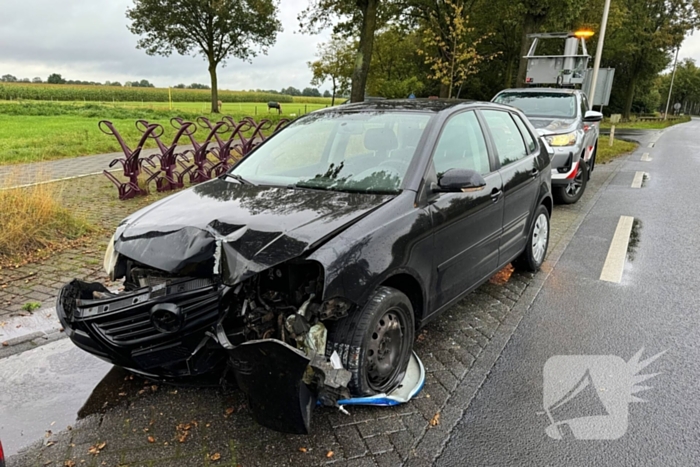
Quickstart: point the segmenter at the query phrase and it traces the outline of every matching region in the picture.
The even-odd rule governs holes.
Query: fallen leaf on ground
[[[106,442],[102,442],[92,446],[89,448],[88,453],[94,455],[98,455],[101,451],[106,446]]]
[[[435,426],[439,425],[440,421],[440,414],[439,412],[434,415],[434,417],[429,421],[430,426]]]
[[[48,447],[52,446],[56,444],[54,441],[50,441],[46,443],[46,447]]]
[[[211,461],[217,461],[221,459],[221,454],[219,453],[215,453],[211,455],[210,458]]]
[[[298,448],[299,452],[305,453],[307,452],[307,448],[303,447],[300,447]]]
[[[2,346],[5,347],[9,346],[9,344],[6,340],[5,342],[2,342]]]
[[[75,462],[71,460],[66,460],[64,463],[64,467],[75,467]]]
[[[148,436],[148,438],[147,438],[149,443],[155,443],[155,438],[152,436]]]
[[[230,407],[225,410],[225,415],[228,416],[229,416],[234,413],[234,408]]]
[[[332,458],[334,456],[334,452],[332,451],[328,451],[326,455],[327,458]]]

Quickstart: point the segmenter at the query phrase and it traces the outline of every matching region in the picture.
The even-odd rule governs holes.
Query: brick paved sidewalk
[[[294,436],[274,432],[261,427],[252,420],[242,393],[236,390],[174,388],[146,383],[116,371],[95,389],[88,405],[103,409],[78,421],[72,429],[51,435],[9,459],[9,467],[81,465],[95,466],[312,465],[330,464],[340,466],[429,465],[439,456],[453,429],[466,409],[569,241],[596,199],[601,187],[612,179],[619,162],[613,162],[598,169],[582,201],[572,206],[557,206],[553,217],[550,251],[542,272],[535,275],[516,273],[509,278],[507,273],[501,274],[468,296],[420,333],[415,346],[428,374],[425,388],[413,402],[394,408],[351,407],[350,417],[330,408],[316,409],[310,436]],[[89,454],[90,447],[106,443],[99,454]]]
[[[14,186],[21,186],[41,182],[61,180],[101,173],[105,170],[119,171],[122,167],[120,163],[110,170],[109,165],[114,159],[123,158],[123,152],[112,153],[55,160],[22,164],[0,165],[0,186],[5,187],[6,180],[10,180]],[[158,149],[143,149],[142,155],[149,156],[159,152]],[[193,147],[188,145],[181,146],[183,151]]]

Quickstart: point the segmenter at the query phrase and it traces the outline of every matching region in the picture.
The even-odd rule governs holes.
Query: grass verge
[[[0,186],[0,253],[0,264],[11,261],[15,258],[24,258],[37,254],[41,254],[43,250],[59,247],[67,242],[79,239],[95,230],[88,222],[61,205],[61,192],[58,184],[46,183],[23,188],[5,188],[13,185],[11,177],[3,182],[6,187]]]
[[[652,130],[657,129],[664,129],[674,125],[687,122],[691,120],[691,116],[684,116],[677,119],[662,121],[664,120],[656,121],[645,121],[625,122],[619,123],[615,125],[616,129],[647,129]],[[610,128],[612,124],[608,121],[606,121],[601,124],[601,128]]]
[[[609,145],[610,137],[601,135],[599,139],[598,147],[598,151],[596,155],[596,164],[604,164],[619,156],[633,152],[638,147],[637,143],[630,142],[619,139],[615,139],[612,147]]]

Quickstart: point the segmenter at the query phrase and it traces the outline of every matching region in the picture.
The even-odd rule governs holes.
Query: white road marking
[[[616,283],[621,283],[629,241],[633,225],[634,218],[629,216],[621,216],[614,234],[604,265],[599,280]]]
[[[635,173],[635,176],[632,183],[631,188],[641,188],[644,180],[645,172],[643,172],[639,171]]]
[[[641,161],[649,162],[652,161],[652,158],[651,158],[649,153],[644,153],[641,158]]]

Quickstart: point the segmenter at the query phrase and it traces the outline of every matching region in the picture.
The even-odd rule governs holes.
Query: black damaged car
[[[552,207],[550,153],[522,113],[513,108],[490,103],[431,100],[386,101],[347,105],[308,114],[274,135],[223,176],[170,196],[130,216],[120,224],[105,254],[105,268],[113,280],[123,279],[121,291],[109,290],[103,284],[73,281],[62,288],[57,307],[61,322],[76,346],[148,378],[178,382],[203,375],[232,375],[247,394],[254,417],[265,426],[286,432],[307,433],[313,407],[319,403],[330,405],[343,398],[388,393],[403,380],[417,330],[511,262],[534,272],[542,265],[547,251]]]

